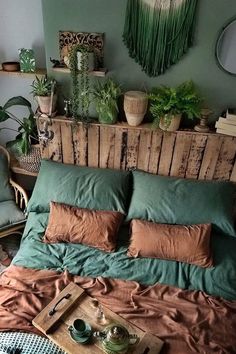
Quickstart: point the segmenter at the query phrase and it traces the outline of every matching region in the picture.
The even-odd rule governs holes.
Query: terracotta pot
[[[146,93],[145,92],[137,91],[129,91],[125,93],[124,98],[124,109],[128,124],[132,126],[136,126],[140,125],[143,120],[147,110],[148,102],[148,98]]]
[[[37,98],[39,106],[40,112],[48,115],[50,112],[51,96],[37,96]],[[52,108],[51,113],[55,112],[56,108],[56,105],[57,97],[55,94],[53,97]]]
[[[165,123],[163,118],[161,118],[159,126],[160,128],[161,129],[165,131],[173,132],[178,130],[180,125],[181,117],[182,116],[180,113],[179,115],[173,116],[172,116],[170,125],[168,126],[170,127],[166,127]]]

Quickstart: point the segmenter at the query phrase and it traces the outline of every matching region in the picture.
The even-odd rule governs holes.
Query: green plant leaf
[[[16,106],[23,106],[28,107],[28,108],[32,113],[31,104],[28,100],[21,96],[15,96],[17,97],[13,97],[7,101],[3,107],[4,110],[6,110],[11,107]]]
[[[2,109],[4,108],[0,106],[0,122],[4,122],[5,121],[9,118],[10,118],[7,112],[4,111],[6,110]]]

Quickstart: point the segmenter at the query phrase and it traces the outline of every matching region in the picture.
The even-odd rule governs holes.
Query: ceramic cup
[[[71,330],[75,336],[82,337],[88,336],[90,335],[90,331],[88,331],[88,327],[85,321],[81,319],[76,319],[73,323],[69,328],[70,332]]]

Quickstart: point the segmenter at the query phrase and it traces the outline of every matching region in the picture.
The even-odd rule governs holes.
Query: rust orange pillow
[[[50,204],[50,211],[48,225],[44,237],[44,243],[51,243],[65,242],[72,243],[80,243],[89,246],[94,247],[107,252],[115,251],[117,234],[121,223],[123,219],[123,213],[112,211],[102,211],[79,208],[64,204],[52,202]]]
[[[211,224],[186,225],[179,225],[159,224],[151,222],[133,219],[131,223],[131,240],[128,252],[128,256],[133,257],[159,258],[162,259],[173,260],[193,264],[204,268],[213,266],[213,260],[211,254],[210,246]]]

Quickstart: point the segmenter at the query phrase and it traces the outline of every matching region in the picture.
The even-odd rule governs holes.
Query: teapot
[[[119,324],[114,324],[106,327],[103,331],[99,332],[94,332],[93,336],[99,340],[101,340],[103,349],[107,354],[123,354],[127,353],[129,347],[139,342],[139,337],[135,334],[129,334],[128,330],[126,328]]]

